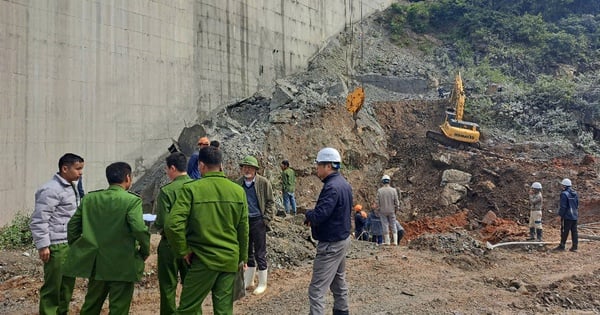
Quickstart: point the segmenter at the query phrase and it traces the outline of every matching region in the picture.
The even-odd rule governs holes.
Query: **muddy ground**
[[[438,101],[402,101],[375,104],[371,109],[385,134],[378,144],[365,144],[360,135],[369,132],[368,124],[354,123],[339,105],[332,105],[311,119],[293,124],[275,126],[267,141],[278,157],[288,156],[299,173],[298,200],[301,212],[313,205],[321,185],[313,174],[310,154],[320,143],[297,130],[324,130],[335,138],[356,143],[343,153],[349,164],[344,173],[353,186],[357,203],[369,204],[373,199],[381,172],[371,174],[365,166],[379,163],[393,179],[391,184],[401,190],[403,209],[398,215],[406,229],[406,236],[398,247],[378,247],[371,243],[354,241],[348,255],[347,268],[352,314],[594,314],[600,312],[600,266],[597,261],[600,244],[596,241],[582,242],[578,253],[551,251],[555,244],[486,248],[487,240],[492,243],[525,240],[527,233],[527,188],[533,180],[544,184],[545,207],[544,220],[545,241],[557,243],[559,224],[551,211],[556,210],[560,179],[570,176],[581,197],[581,224],[600,222],[596,159],[577,152],[550,158],[536,158],[553,150],[544,146],[517,144],[490,138],[483,142],[484,150],[463,151],[444,147],[425,138],[425,130],[436,129],[442,104]],[[277,217],[268,236],[270,271],[268,291],[262,296],[248,296],[235,303],[235,314],[300,314],[308,312],[307,288],[310,280],[314,246],[308,239],[309,232],[302,224],[302,214],[295,217]],[[0,314],[37,314],[37,292],[42,282],[42,268],[35,251],[2,251],[0,258]],[[131,314],[156,314],[158,309],[158,286],[156,276],[156,255],[147,260],[146,275],[136,288]],[[455,204],[443,206],[439,202],[441,172],[448,168],[460,169],[473,175],[467,195]],[[71,311],[77,314],[85,293],[85,280],[78,280]],[[356,152],[362,144],[371,147],[382,145],[386,151],[379,155]],[[451,162],[443,167],[434,163],[432,156],[446,154]],[[595,225],[589,225],[579,233],[596,234]],[[208,299],[203,307],[205,314],[212,314]],[[300,151],[297,145],[303,141],[308,142]],[[155,247],[159,239],[155,233],[152,240]],[[329,119],[336,114],[340,119]]]

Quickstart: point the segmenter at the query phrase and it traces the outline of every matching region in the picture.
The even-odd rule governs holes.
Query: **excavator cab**
[[[463,85],[460,73],[457,73],[455,80],[455,84],[450,96],[450,103],[456,107],[454,108],[446,109],[444,122],[440,126],[443,135],[432,131],[427,131],[427,137],[431,138],[443,144],[458,147],[467,144],[472,146],[479,147],[480,129],[479,125],[477,123],[465,121],[462,120],[464,112],[465,96]]]
[[[476,123],[466,121],[458,120],[456,118],[456,112],[452,110],[448,110],[446,113],[445,121],[440,127],[444,135],[449,138],[461,142],[472,143],[476,143],[479,141],[480,131],[480,126]]]

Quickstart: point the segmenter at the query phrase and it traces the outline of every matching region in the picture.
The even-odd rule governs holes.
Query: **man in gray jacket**
[[[67,236],[67,224],[78,206],[80,199],[75,182],[81,178],[84,162],[83,158],[69,152],[60,158],[58,163],[59,171],[53,178],[38,189],[35,195],[35,208],[31,218],[30,227],[35,245],[41,259],[44,264],[44,283],[40,290],[39,314],[68,314],[70,302],[76,278],[63,276],[62,264],[68,251]]]
[[[383,234],[383,239],[384,245],[390,245],[390,237],[389,232],[390,226],[393,234],[393,244],[398,246],[398,240],[397,229],[395,223],[396,220],[395,213],[399,206],[399,199],[397,191],[395,188],[391,187],[390,183],[391,177],[384,174],[381,180],[383,186],[377,190],[377,197],[379,212],[381,219]]]

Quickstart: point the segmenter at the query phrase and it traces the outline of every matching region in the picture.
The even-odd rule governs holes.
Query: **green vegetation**
[[[17,213],[14,218],[11,224],[5,226],[0,229],[0,250],[9,249],[13,249],[32,248],[33,242],[31,232],[29,228],[29,224],[31,216],[21,213]]]
[[[498,128],[525,137],[535,134],[552,137],[560,136],[570,139],[586,150],[600,154],[596,141],[600,130],[600,89],[600,65],[600,2],[588,0],[549,0],[541,1],[519,0],[496,1],[492,0],[410,0],[408,4],[395,3],[389,11],[387,21],[393,39],[404,46],[425,44],[418,40],[409,41],[419,35],[428,35],[441,40],[443,44],[434,49],[430,47],[419,50],[431,53],[429,57],[436,61],[442,71],[450,76],[458,70],[462,71],[465,84],[475,95],[467,98],[466,114],[489,130]],[[482,94],[491,83],[502,85],[504,92],[487,96]]]
[[[407,30],[417,33],[430,33],[444,40],[447,44],[452,45],[457,53],[454,61],[461,65],[478,65],[477,60],[486,60],[489,64],[502,70],[505,74],[530,82],[535,80],[524,69],[550,74],[558,64],[578,64],[587,63],[598,58],[600,45],[600,6],[596,1],[582,0],[558,0],[540,1],[520,0],[504,1],[482,0],[477,1],[455,0],[430,0],[414,2],[408,5],[394,4],[391,9],[389,24],[394,38],[402,38]]]

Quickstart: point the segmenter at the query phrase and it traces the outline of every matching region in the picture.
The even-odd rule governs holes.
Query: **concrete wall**
[[[393,0],[83,0],[0,0],[0,145],[0,166],[3,176],[0,186],[0,225],[10,222],[16,211],[32,211],[35,189],[56,172],[58,158],[67,151],[82,155],[86,161],[84,180],[87,190],[105,188],[104,168],[112,162],[120,160],[130,163],[134,167],[136,176],[142,174],[166,149],[183,128],[233,100],[248,96],[258,89],[270,86],[273,80],[303,69],[307,61],[329,37],[340,31],[351,21],[357,21],[363,15],[386,8]]]

